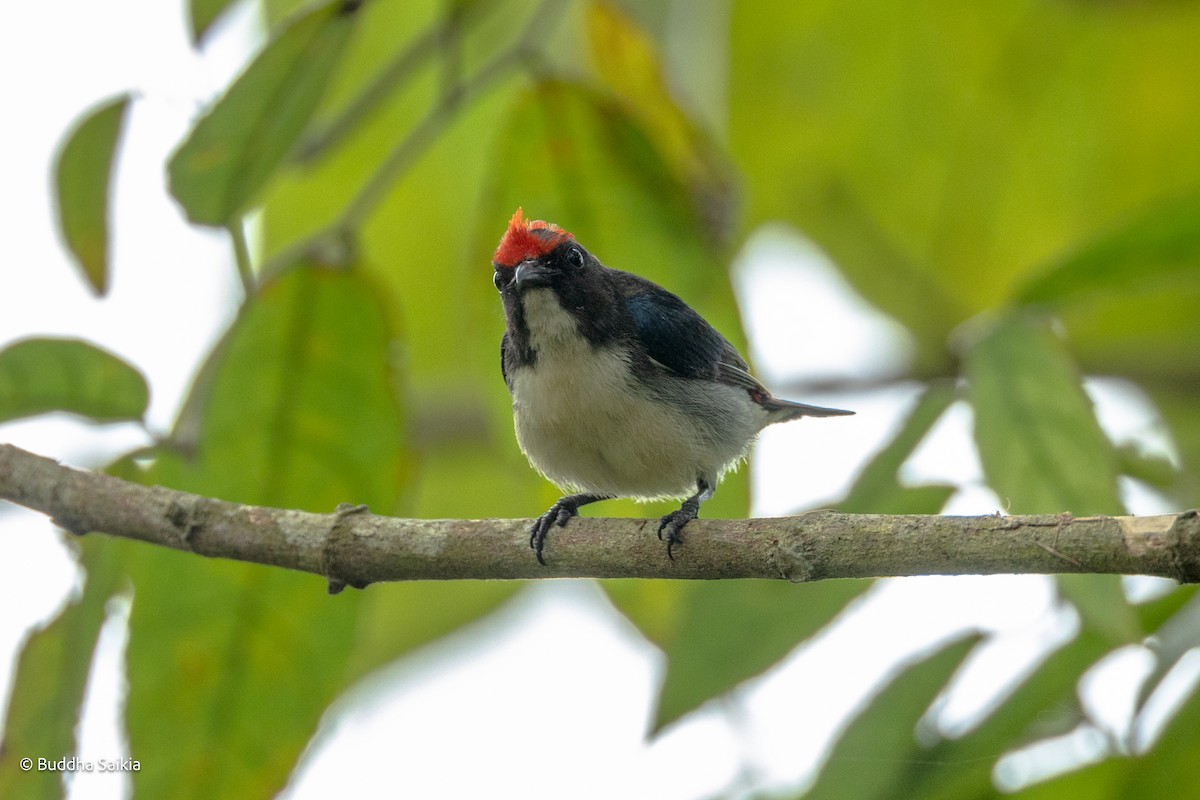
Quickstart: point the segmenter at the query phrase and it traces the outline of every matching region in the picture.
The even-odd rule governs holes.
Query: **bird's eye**
[[[577,247],[572,246],[567,252],[566,257],[568,264],[575,268],[581,268],[584,264],[584,259],[582,251]]]
[[[493,282],[497,290],[502,290],[504,286],[507,282],[502,275],[500,270],[496,269],[494,273]]]

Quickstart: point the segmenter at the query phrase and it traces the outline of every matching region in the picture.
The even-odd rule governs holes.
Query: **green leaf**
[[[1180,472],[1172,461],[1165,456],[1146,453],[1137,442],[1129,442],[1118,446],[1117,450],[1121,474],[1134,478],[1159,489],[1166,489],[1175,485],[1180,479]]]
[[[879,507],[886,510],[878,513],[905,514],[937,514],[958,489],[953,485],[933,484],[912,487],[901,486]]]
[[[167,484],[232,501],[329,512],[338,502],[367,503],[377,513],[394,513],[413,466],[405,447],[405,410],[401,405],[396,359],[398,344],[392,310],[379,286],[358,269],[336,269],[303,262],[260,286],[259,297],[249,303],[203,369],[180,425],[197,428],[201,438],[189,456],[164,453],[153,472]]]
[[[237,1],[235,0],[188,0],[188,11],[191,35],[193,44],[199,46],[205,39],[209,32],[211,27],[222,14]]]
[[[942,648],[906,669],[876,696],[865,710],[854,719],[839,740],[821,770],[816,783],[804,796],[808,800],[827,798],[853,798],[861,800],[907,797],[916,797],[911,791],[921,778],[921,773],[929,768],[928,748],[919,744],[915,733],[918,722],[979,640],[979,636],[971,636]]]
[[[602,581],[601,586],[610,600],[619,611],[632,622],[647,640],[664,650],[672,639],[680,620],[686,612],[686,606],[691,594],[691,587],[676,581],[619,579]]]
[[[587,29],[591,53],[599,78],[615,100],[654,145],[655,149],[695,209],[696,215],[708,223],[704,231],[714,243],[727,242],[734,228],[733,178],[731,169],[709,138],[677,102],[667,79],[656,43],[615,3],[595,2],[587,5]]]
[[[1099,426],[1076,369],[1061,342],[1045,324],[1020,316],[1001,320],[968,350],[965,367],[975,419],[975,438],[989,486],[997,492],[1011,513],[1028,514],[1069,512],[1077,515],[1122,513],[1116,482],[1118,468],[1115,450]]]
[[[1119,295],[1151,289],[1167,296],[1185,290],[1192,295],[1200,293],[1200,193],[1157,205],[1128,224],[1086,245],[1077,252],[1027,282],[1016,294],[1017,301],[1027,304],[1044,304],[1056,309],[1097,296]]]
[[[1011,688],[977,726],[956,738],[940,740],[924,754],[922,767],[907,795],[925,800],[960,800],[964,798],[990,798],[995,796],[992,777],[997,762],[1009,750],[1035,741],[1064,734],[1075,728],[1084,718],[1078,698],[1078,682],[1081,675],[1110,651],[1109,643],[1085,630],[1045,659],[1033,672]]]
[[[327,707],[347,685],[346,665],[352,650],[362,595],[329,596],[321,580],[289,571],[226,561],[205,561],[191,555],[142,546],[126,562],[135,587],[126,670],[130,688],[125,714],[130,749],[145,766],[132,776],[136,796],[198,798],[224,797],[269,798],[279,793]]]
[[[1165,597],[1152,603],[1166,609],[1156,609],[1158,614],[1140,607],[1136,610],[1144,616],[1155,616],[1185,600],[1175,612],[1158,626],[1151,628],[1153,635],[1146,643],[1155,656],[1155,665],[1138,690],[1137,707],[1141,711],[1146,701],[1159,686],[1164,676],[1173,669],[1180,659],[1193,648],[1200,647],[1200,603],[1195,592],[1196,586],[1178,588]]]
[[[1139,618],[1139,623],[1144,630],[1150,632],[1156,631],[1184,607],[1190,603],[1200,588],[1196,585],[1178,585],[1173,587],[1163,595],[1133,606]]]
[[[1044,3],[1010,0],[968,6],[948,0],[919,4],[855,0],[839,3],[775,3],[769,13],[730,13],[727,141],[743,173],[749,225],[779,219],[805,232],[833,257],[862,296],[912,329],[918,343],[918,363],[949,370],[946,334],[959,323],[1006,302],[1031,273],[1161,198],[1195,191],[1200,179],[1194,143],[1200,139],[1200,83],[1190,79],[1200,71],[1200,18],[1188,4],[1155,5],[1153,14],[1121,4]],[[1138,326],[1154,326],[1154,339],[1167,345],[1168,324],[1199,325],[1177,315],[1183,304],[1170,304],[1169,324],[1156,321],[1151,301],[1106,320],[1136,338]],[[1110,372],[1117,356],[1117,328],[1085,363],[1089,370]],[[1184,344],[1171,346],[1175,366],[1194,370],[1198,359],[1184,360]],[[1091,334],[1068,322],[1074,351]],[[1123,348],[1120,366],[1137,365],[1139,349]],[[1162,376],[1168,359],[1143,351]]]
[[[742,682],[763,672],[824,626],[850,602],[870,585],[869,581],[839,580],[797,586],[777,581],[704,582],[642,587],[635,582],[613,581],[603,583],[610,598],[650,639],[663,648],[668,661],[666,678],[659,697],[653,728],[658,731],[709,700],[729,692]]]
[[[113,354],[81,340],[38,338],[19,341],[0,351],[0,422],[55,411],[75,413],[98,422],[136,421],[144,417],[149,401],[149,388],[140,372]]]
[[[1168,797],[1184,800],[1200,798],[1200,759],[1195,758],[1200,749],[1200,693],[1194,686],[1190,695],[1163,729],[1161,735],[1146,754],[1133,762],[1131,778],[1120,795],[1123,800],[1151,800]]]
[[[136,794],[152,797],[272,797],[281,790],[327,707],[359,675],[374,666],[355,653],[366,594],[356,591],[330,597],[322,580],[309,575],[236,562],[208,560],[159,548],[141,547],[126,561],[134,586],[128,655],[129,694],[126,717],[131,750],[146,766],[133,776]],[[141,480],[241,502],[328,511],[340,502],[365,503],[380,514],[401,509],[412,470],[394,360],[398,344],[387,294],[358,270],[299,264],[263,284],[210,358],[190,404],[198,437],[187,454],[164,450]]]
[[[1111,371],[1183,381],[1200,376],[1200,367],[1193,355],[1200,349],[1200,316],[1194,312],[1200,301],[1200,193],[1165,203],[1158,203],[1122,227],[1103,234],[1025,285],[1016,296],[1021,303],[1044,305],[1062,319],[1082,363]]]
[[[1185,385],[1155,385],[1147,386],[1154,404],[1165,420],[1172,440],[1178,450],[1181,466],[1176,485],[1166,492],[1178,508],[1194,507],[1200,495],[1200,414],[1195,413],[1199,399],[1194,388]]]
[[[68,758],[78,753],[76,735],[94,650],[105,618],[107,602],[120,588],[123,576],[122,553],[128,544],[114,541],[79,541],[85,575],[82,592],[52,621],[32,633],[19,652],[0,751],[0,796],[8,798],[60,798],[64,796],[63,771],[21,769],[19,758]]]
[[[1143,634],[1137,615],[1126,599],[1119,575],[1061,574],[1054,576],[1060,596],[1072,603],[1080,615],[1083,626],[1099,635],[1113,647],[1140,641]]]
[[[445,581],[441,582],[399,582],[371,588],[363,598],[355,641],[347,664],[348,676],[355,678],[491,615],[524,586],[514,581]]]
[[[1146,754],[1138,757],[1114,757],[1035,785],[1009,796],[1017,800],[1060,800],[1064,798],[1087,800],[1156,800],[1167,797],[1182,800],[1200,799],[1200,760],[1195,757],[1200,748],[1200,693],[1194,690],[1163,729],[1162,734]]]
[[[292,148],[308,122],[340,60],[353,27],[359,2],[331,0],[301,15],[281,29],[216,104],[196,124],[186,140],[172,156],[168,166],[171,191],[194,223],[226,226],[251,203]]]
[[[1129,771],[1129,761],[1112,758],[1028,787],[1023,790],[1005,796],[1020,800],[1123,800],[1127,797],[1117,789],[1127,778]]]
[[[954,486],[935,486],[905,487],[900,484],[898,474],[900,468],[955,399],[957,394],[953,381],[938,381],[929,385],[890,443],[865,466],[847,496],[837,505],[840,510],[851,513],[902,514],[937,514],[955,490]]]
[[[128,563],[135,587],[127,665],[130,689],[125,716],[131,750],[148,766],[133,776],[137,796],[273,798],[282,788],[326,708],[347,685],[346,663],[353,648],[361,595],[329,597],[320,580],[280,570],[222,561],[201,563],[193,556],[142,547]]]
[[[117,146],[130,105],[130,94],[123,94],[89,111],[68,136],[56,158],[55,173],[56,206],[59,231],[89,285],[98,296],[106,295],[109,281],[109,230],[112,169]]]

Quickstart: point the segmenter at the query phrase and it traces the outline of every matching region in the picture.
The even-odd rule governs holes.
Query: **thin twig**
[[[389,190],[432,144],[467,102],[485,94],[525,62],[536,41],[545,34],[546,26],[553,23],[555,9],[564,6],[563,0],[544,0],[535,10],[524,28],[513,44],[482,67],[470,78],[446,84],[433,108],[386,157],[367,182],[351,200],[335,225],[345,231],[357,229],[375,209]]]
[[[350,102],[335,119],[305,140],[297,150],[296,160],[310,163],[338,145],[391,97],[404,88],[426,61],[439,52],[439,47],[449,35],[463,36],[478,22],[484,18],[480,11],[495,9],[498,3],[477,2],[459,6],[438,23],[426,29],[378,73],[365,89]]]

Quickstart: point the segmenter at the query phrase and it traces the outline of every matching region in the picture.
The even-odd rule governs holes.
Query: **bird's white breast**
[[[681,497],[694,493],[699,476],[714,484],[723,470],[742,456],[757,429],[737,434],[727,442],[713,442],[683,410],[650,395],[635,379],[626,353],[617,347],[593,347],[580,333],[576,320],[561,307],[549,288],[526,291],[523,300],[530,347],[537,353],[534,366],[514,369],[511,378],[516,435],[523,452],[537,469],[561,487],[595,494],[644,498]]]

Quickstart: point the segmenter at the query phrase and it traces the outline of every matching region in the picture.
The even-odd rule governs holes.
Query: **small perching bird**
[[[503,302],[507,325],[501,344],[501,370],[512,397],[516,436],[523,453],[538,471],[568,493],[531,526],[530,544],[542,564],[546,534],[553,525],[564,526],[583,504],[624,496],[641,501],[684,498],[681,508],[663,517],[657,530],[671,559],[686,524],[697,517],[700,504],[711,497],[722,476],[746,456],[756,435],[768,425],[808,416],[841,416],[854,412],[777,399],[749,373],[747,364],[728,341],[677,296],[637,275],[605,267],[566,231],[545,221],[525,221],[518,207],[493,257],[494,281]]]

